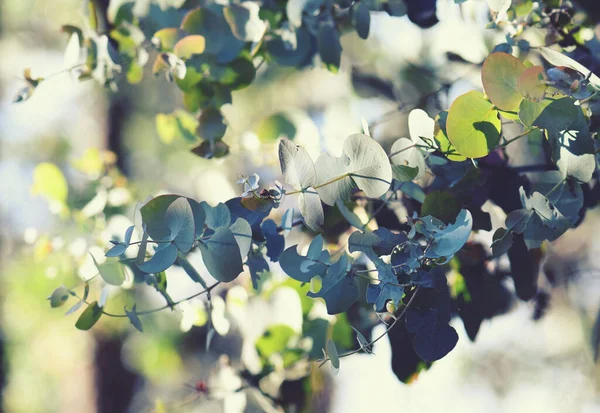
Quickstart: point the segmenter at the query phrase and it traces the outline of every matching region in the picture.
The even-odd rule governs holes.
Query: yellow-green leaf
[[[37,165],[32,176],[34,181],[32,188],[32,194],[42,196],[51,201],[56,201],[65,204],[67,200],[68,192],[68,187],[66,179],[60,169],[52,163],[45,162]]]
[[[204,36],[198,35],[191,35],[185,37],[177,42],[174,47],[174,52],[176,56],[183,59],[187,59],[196,54],[201,54],[204,52],[206,44]]]
[[[501,122],[498,116],[498,112],[490,102],[486,100],[482,93],[475,91],[471,91],[458,97],[451,106],[446,124],[448,137],[451,142],[459,153],[469,158],[478,158],[486,156],[498,143],[500,139]]]
[[[518,80],[526,69],[525,65],[515,57],[509,54],[501,52],[497,52],[491,54],[484,62],[481,75],[485,92],[493,104],[503,111],[517,111],[523,97],[517,86]]]

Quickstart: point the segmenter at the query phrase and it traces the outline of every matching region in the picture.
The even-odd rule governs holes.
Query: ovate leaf
[[[49,298],[50,302],[52,308],[57,308],[65,304],[69,297],[69,291],[66,287],[61,285],[61,286],[55,289]]]
[[[305,225],[314,231],[320,231],[324,221],[324,212],[319,195],[313,187],[309,187],[299,195],[298,201],[299,205],[299,209],[304,221]]]
[[[196,230],[194,216],[190,204],[186,198],[180,197],[171,203],[168,207],[165,213],[165,219],[167,227],[170,229],[170,239],[181,252],[186,253],[191,249],[194,243]]]
[[[339,370],[340,364],[339,356],[338,353],[337,348],[335,344],[332,340],[328,340],[327,344],[326,345],[326,353],[330,360],[331,361],[332,371],[335,374],[337,374]]]
[[[143,332],[143,327],[141,321],[138,316],[136,310],[136,305],[134,304],[131,310],[132,311],[128,311],[126,307],[124,310],[130,322],[138,331]]]
[[[368,6],[364,3],[356,3],[352,8],[352,23],[355,28],[358,35],[363,39],[367,39],[369,34],[370,28],[370,14]]]
[[[102,308],[99,306],[97,301],[94,301],[88,306],[80,316],[77,321],[75,325],[77,329],[86,331],[93,327],[100,318],[102,314]]]
[[[332,23],[321,23],[318,34],[318,46],[319,54],[323,62],[329,70],[335,73],[339,68],[341,59],[342,47],[340,41],[340,35]]]
[[[191,35],[185,37],[177,42],[174,47],[174,52],[176,56],[182,59],[188,59],[197,54],[202,54],[205,49],[206,42],[204,37],[200,35]]]
[[[297,189],[305,189],[315,185],[316,175],[315,167],[312,160],[304,148],[296,145],[287,139],[281,139],[279,146],[279,157],[281,169],[285,182]]]
[[[227,126],[224,122],[224,119],[220,110],[214,107],[206,107],[201,113],[197,130],[197,134],[203,139],[210,141],[215,141],[221,139],[226,132]]]

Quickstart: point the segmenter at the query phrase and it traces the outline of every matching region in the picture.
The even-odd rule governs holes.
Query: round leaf
[[[197,129],[197,134],[203,139],[213,141],[221,139],[226,132],[227,126],[224,122],[224,119],[220,110],[213,107],[209,107],[203,110],[199,118],[199,125]]]
[[[524,97],[533,100],[538,101],[544,98],[546,90],[544,67],[539,66],[535,66],[526,69],[520,77],[517,84],[517,87]]]
[[[201,252],[204,263],[212,277],[222,282],[231,282],[243,271],[241,254],[236,240],[230,229],[221,227],[217,229],[212,237],[208,240],[199,244],[199,248]]]
[[[506,111],[518,111],[520,101],[524,98],[517,87],[518,80],[526,69],[523,63],[510,54],[499,52],[491,54],[484,62],[481,75],[484,88],[486,93],[491,101],[500,109]]]
[[[49,298],[50,302],[52,308],[56,308],[61,306],[68,300],[69,296],[69,290],[64,286],[60,286],[54,290],[52,294]]]
[[[500,137],[501,122],[498,116],[498,112],[491,103],[487,101],[481,93],[476,91],[472,91],[462,95],[455,100],[450,109],[446,125],[449,139],[459,153],[469,158],[478,158],[486,156],[498,144]]]

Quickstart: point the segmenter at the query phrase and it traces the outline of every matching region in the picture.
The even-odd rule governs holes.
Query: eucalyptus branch
[[[209,293],[221,283],[216,281],[216,283],[201,291],[182,299],[175,302],[170,305],[165,305],[157,308],[146,310],[136,312],[136,315],[146,315],[158,312],[175,306],[204,294],[211,294]],[[102,309],[102,314],[109,317],[118,318],[128,318],[128,314],[117,314],[108,312]],[[78,296],[77,294],[73,293],[72,295],[82,301],[90,307],[91,303],[87,301],[83,301],[83,298]]]

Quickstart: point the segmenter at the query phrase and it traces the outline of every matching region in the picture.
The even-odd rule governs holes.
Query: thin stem
[[[497,146],[492,150],[494,150],[507,146],[511,143],[523,137],[536,130],[537,130],[541,129],[537,127],[534,127],[512,138]]]
[[[396,318],[392,324],[387,327],[385,331],[379,336],[366,345],[362,346],[358,349],[339,355],[338,358],[348,357],[349,356],[361,352],[365,348],[369,348],[382,338],[387,335],[392,328],[402,319],[417,295],[421,287],[416,287],[412,297],[410,299],[398,317]],[[324,363],[330,360],[330,357],[322,360],[317,360],[317,362]]]
[[[68,68],[65,68],[55,72],[51,73],[48,75],[43,77],[42,80],[47,80],[62,74],[65,73],[69,72],[79,67],[84,66],[87,64],[85,63],[80,63],[75,65]]]
[[[481,161],[477,163],[478,168],[493,169],[509,169],[516,172],[525,172],[548,171],[555,170],[557,166],[550,164],[536,164],[519,166],[499,165],[488,164]]]
[[[565,177],[560,181],[551,189],[545,195],[546,199],[547,198],[556,190],[564,183],[566,182],[567,178]]]
[[[183,302],[190,300],[199,296],[203,294],[210,294],[211,291],[221,283],[216,281],[216,283],[203,290],[192,295],[177,301],[173,303],[162,306],[157,308],[136,312],[137,315],[146,315],[158,312],[175,306]],[[128,318],[127,314],[116,314],[108,312],[102,309],[102,314],[109,317],[120,318]],[[83,299],[76,294],[74,296],[79,299],[83,301]],[[92,305],[88,301],[84,301],[87,306]]]
[[[201,276],[198,272],[181,252],[178,252],[177,262],[192,279],[197,282],[200,283],[203,288],[208,289],[207,283]]]
[[[382,280],[378,279],[371,278],[371,277],[355,273],[354,276],[360,278],[370,281],[378,282],[382,282]],[[414,284],[403,284],[388,282],[385,283],[387,284],[399,287],[408,287]],[[378,270],[374,270],[372,271],[376,271]]]
[[[364,231],[365,229],[372,220],[387,206],[389,201],[396,195],[395,193],[391,193],[383,204],[378,207],[376,211],[374,211],[374,212],[365,224],[361,227],[361,231]]]
[[[349,173],[347,173],[340,176],[313,187],[315,189],[317,189],[341,180],[352,175]],[[290,192],[287,192],[286,195],[292,195],[305,192],[307,188],[303,188],[305,189],[302,189]]]

